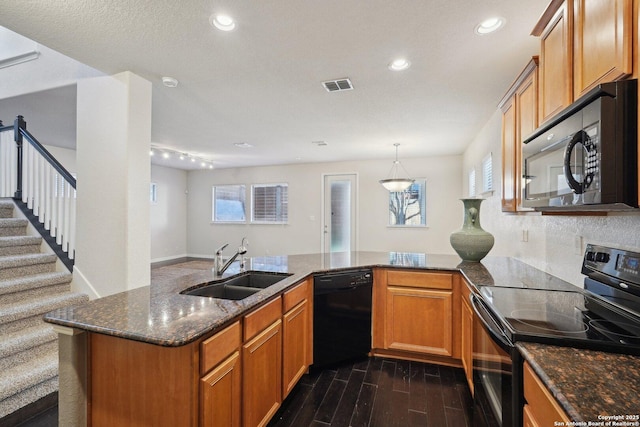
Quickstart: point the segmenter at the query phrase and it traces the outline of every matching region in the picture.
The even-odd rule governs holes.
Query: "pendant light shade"
[[[392,177],[385,179],[379,180],[379,183],[383,185],[388,191],[392,192],[396,192],[403,191],[410,187],[414,183],[414,179],[410,178],[409,175],[398,159],[398,149],[399,143],[395,143],[394,145],[396,149],[396,157],[389,174]],[[403,178],[398,177],[398,166],[402,167],[402,169],[407,177]]]

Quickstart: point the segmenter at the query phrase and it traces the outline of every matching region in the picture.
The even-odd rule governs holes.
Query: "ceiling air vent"
[[[322,83],[325,88],[328,92],[334,92],[339,91],[352,90],[353,88],[351,81],[347,78],[343,78],[345,79],[340,79],[336,80],[326,81]]]

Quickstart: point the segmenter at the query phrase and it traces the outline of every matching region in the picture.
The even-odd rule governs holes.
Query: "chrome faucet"
[[[215,257],[215,263],[216,275],[221,276],[236,259],[240,255],[244,255],[247,251],[245,244],[246,238],[247,237],[243,237],[241,245],[233,256],[228,259],[226,263],[223,264],[222,257],[222,252],[229,244],[225,244],[219,248],[216,252]],[[241,268],[244,268],[244,259],[241,262]]]

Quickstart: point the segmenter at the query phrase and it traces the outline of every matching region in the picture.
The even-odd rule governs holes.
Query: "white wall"
[[[115,75],[82,80],[77,83],[77,154],[78,178],[76,208],[76,253],[73,284],[74,288],[87,293],[92,297],[100,297],[150,284],[150,263],[149,196],[150,170],[149,155],[151,135],[151,98],[152,86],[150,82],[130,72],[123,72]]]
[[[217,247],[225,243],[231,243],[225,253],[232,253],[245,235],[249,240],[249,255],[254,256],[288,254],[315,253],[321,251],[323,174],[355,173],[358,177],[358,221],[357,249],[368,251],[408,251],[438,253],[454,253],[449,244],[449,234],[462,225],[462,205],[458,200],[461,187],[461,156],[437,157],[400,160],[412,176],[426,178],[427,214],[427,228],[388,228],[388,192],[378,183],[379,179],[386,178],[392,163],[391,158],[386,161],[370,161],[323,163],[266,167],[239,168],[188,172],[188,251],[191,256],[211,257]],[[231,224],[211,224],[212,185],[241,184],[272,183],[287,182],[289,186],[289,223],[285,225]]]
[[[151,165],[151,182],[157,184],[157,203],[150,205],[151,262],[160,261],[187,256],[187,171],[155,165]]]
[[[576,285],[582,287],[583,277],[580,271],[585,243],[592,243],[640,251],[640,215],[613,213],[606,217],[590,216],[543,216],[539,214],[506,214],[501,212],[501,115],[499,109],[489,121],[464,153],[462,163],[462,176],[465,194],[468,193],[467,173],[472,167],[476,165],[477,181],[476,187],[479,188],[481,176],[479,170],[482,159],[490,150],[493,154],[494,186],[496,190],[483,204],[481,210],[481,219],[482,227],[494,234],[496,243],[490,255],[512,256]],[[528,242],[521,242],[522,230],[528,230]]]
[[[44,145],[47,151],[49,151],[62,165],[66,170],[72,174],[78,173],[77,172],[76,155],[76,151],[71,149],[64,148],[48,145]]]

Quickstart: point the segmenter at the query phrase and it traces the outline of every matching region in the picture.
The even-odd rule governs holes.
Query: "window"
[[[246,190],[244,185],[222,185],[213,187],[213,209],[212,220],[215,222],[243,222],[246,220],[245,211]]]
[[[484,193],[493,191],[493,181],[492,158],[492,154],[490,153],[482,160],[482,192]]]
[[[474,197],[476,194],[476,170],[474,166],[469,173],[468,178],[468,189],[469,189],[468,193],[469,197]]]
[[[389,226],[426,226],[426,198],[425,193],[426,181],[423,179],[416,179],[412,185],[406,190],[398,192],[389,192]]]
[[[287,223],[288,219],[288,184],[257,184],[252,186],[252,214],[251,221],[262,223],[279,223],[277,224]]]
[[[150,201],[152,204],[156,204],[157,202],[157,184],[155,183],[150,183]]]

